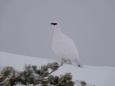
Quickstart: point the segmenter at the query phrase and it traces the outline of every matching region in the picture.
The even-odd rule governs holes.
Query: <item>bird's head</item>
[[[51,25],[56,26],[58,25],[58,22],[55,21],[51,23]]]
[[[57,30],[55,29],[60,30],[60,26],[58,22],[54,21],[52,22],[51,23],[52,27],[53,25],[54,30]]]

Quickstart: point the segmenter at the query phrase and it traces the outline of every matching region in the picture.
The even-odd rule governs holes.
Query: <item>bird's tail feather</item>
[[[84,67],[82,63],[79,61],[81,60],[75,59],[75,62],[76,66],[83,68]]]

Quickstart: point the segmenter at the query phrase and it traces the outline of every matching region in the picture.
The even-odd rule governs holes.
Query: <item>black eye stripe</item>
[[[57,23],[51,23],[51,25],[57,25]]]

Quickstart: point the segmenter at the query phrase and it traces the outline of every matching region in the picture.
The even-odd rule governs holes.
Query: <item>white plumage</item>
[[[83,66],[80,61],[79,58],[78,50],[77,49],[72,39],[66,35],[62,32],[60,26],[59,27],[59,23],[55,22],[52,22],[51,25],[53,25],[54,30],[53,31],[53,37],[52,44],[52,48],[55,54],[61,58],[62,59],[69,61],[69,63],[74,64],[80,67],[84,67]]]

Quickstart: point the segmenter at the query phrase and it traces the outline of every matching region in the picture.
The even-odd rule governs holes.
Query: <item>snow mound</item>
[[[96,86],[115,86],[115,67],[105,67],[95,66],[91,66],[85,65],[84,68],[80,68],[72,65],[66,64],[63,65],[63,66],[59,68],[56,72],[53,73],[53,75],[59,75],[67,73],[71,72],[70,73],[72,74],[74,82],[75,81],[76,81],[76,85],[74,86],[80,86],[77,80],[84,81],[91,84],[93,85],[89,85],[86,86],[91,86],[95,85]],[[50,62],[56,62],[56,61],[49,59],[38,58],[27,56],[13,54],[4,52],[0,52],[0,69],[1,71],[3,67],[6,66],[11,66],[15,68],[16,70],[21,71],[22,71],[25,65],[25,64],[29,64],[34,65],[41,66]],[[16,85],[17,86],[24,86],[22,85],[18,85],[20,84]]]

